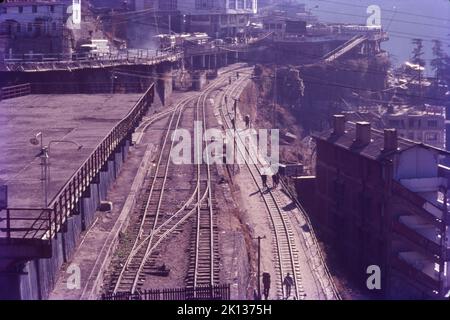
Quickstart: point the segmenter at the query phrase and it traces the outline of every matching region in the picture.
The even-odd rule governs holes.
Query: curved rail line
[[[300,266],[298,260],[298,253],[295,244],[295,240],[290,226],[282,212],[281,207],[271,191],[264,191],[260,177],[261,173],[260,169],[256,163],[259,163],[254,154],[245,146],[244,142],[239,134],[236,134],[237,139],[241,140],[240,143],[235,142],[237,149],[242,156],[255,184],[258,188],[261,194],[271,221],[275,244],[278,265],[277,290],[279,296],[284,297],[284,293],[283,278],[287,273],[291,274],[294,281],[294,297],[297,299],[304,299],[305,296],[302,284]],[[220,108],[222,119],[228,128],[232,130],[232,125],[228,106],[223,98],[221,106],[225,106],[226,110]],[[247,80],[248,76],[244,76],[227,90],[226,95],[230,96],[236,91],[241,88],[240,84]],[[249,156],[253,158],[251,164],[248,160]]]
[[[135,232],[135,239],[117,278],[114,285],[113,293],[129,291],[133,293],[138,289],[140,277],[149,257],[161,243],[197,212],[197,222],[196,231],[194,280],[192,285],[214,284],[218,276],[214,242],[215,232],[215,226],[213,214],[213,204],[211,184],[211,174],[208,159],[206,165],[206,184],[203,191],[201,178],[202,164],[197,164],[197,181],[195,189],[189,199],[184,203],[182,207],[165,220],[159,217],[164,192],[168,175],[170,155],[174,142],[168,143],[170,133],[176,131],[179,125],[181,117],[186,106],[193,101],[197,100],[196,107],[196,119],[200,121],[202,117],[206,125],[206,100],[208,95],[219,86],[225,84],[225,79],[211,83],[200,96],[189,97],[178,103],[175,107],[150,117],[143,124],[140,131],[144,132],[156,121],[171,115],[166,133],[161,149],[150,189],[145,195],[146,199],[145,205],[142,209],[142,216],[139,228]],[[151,199],[158,198],[158,202],[155,213],[152,217],[153,223],[149,223],[150,214],[149,210]],[[162,179],[162,185],[156,188],[158,178]],[[209,257],[205,260],[204,253],[209,251]],[[226,74],[237,69],[230,69],[221,74]],[[207,206],[206,210],[201,206],[207,200]],[[193,204],[193,208],[186,213],[187,209]],[[203,267],[208,259],[208,268]],[[206,237],[208,246],[204,246]],[[205,124],[203,131],[207,129]],[[189,279],[186,285],[190,285]],[[163,177],[159,176],[162,171]],[[208,273],[207,278],[204,273]]]
[[[161,149],[148,196],[146,200],[145,206],[142,211],[142,219],[134,242],[131,250],[124,264],[116,282],[113,293],[121,291],[130,291],[134,293],[138,282],[140,273],[146,261],[144,258],[150,249],[151,241],[151,237],[147,242],[147,246],[139,246],[139,253],[135,252],[139,244],[139,239],[147,233],[152,235],[152,231],[157,223],[158,218],[165,187],[170,161],[170,152],[173,146],[173,142],[168,144],[170,133],[177,129],[181,118],[183,108],[189,99],[185,99],[178,104],[175,111],[171,116]],[[151,201],[155,196],[158,202],[153,223],[150,220],[149,208]],[[162,182],[161,186],[158,186],[160,179],[158,179],[161,172],[163,173]]]
[[[246,165],[250,172],[255,183],[262,194],[272,222],[275,241],[277,245],[278,257],[278,262],[280,266],[280,276],[277,283],[279,287],[278,291],[283,293],[283,273],[286,270],[295,270],[295,272],[290,272],[293,276],[295,284],[296,297],[302,299],[305,297],[303,288],[301,284],[301,273],[300,266],[297,260],[298,255],[295,246],[295,241],[288,218],[283,214],[281,209],[283,205],[276,195],[269,190],[266,194],[262,192],[262,183],[260,178],[261,172],[258,166],[263,166],[267,165],[267,160],[265,164],[260,160],[257,150],[249,150],[243,142],[241,145],[244,149],[240,148],[238,152],[246,153],[253,158],[251,165],[246,160]],[[323,295],[327,298],[340,300],[341,298],[326,264],[314,232],[314,229],[308,216],[305,212],[303,208],[288,189],[282,180],[281,185],[296,205],[309,228],[314,248],[308,247],[307,249],[316,251],[314,255],[318,257],[324,273],[323,275],[326,279],[325,283],[321,280],[319,280]],[[227,95],[235,94],[243,86],[239,85],[250,77],[247,76],[238,81],[227,90]],[[230,128],[230,120],[227,120],[223,109],[220,107],[221,116]],[[280,254],[286,256],[286,249],[280,250],[280,244],[284,247],[290,247],[288,256],[281,259]],[[230,116],[228,105],[225,105],[227,113]],[[291,267],[287,269],[283,266],[289,263]],[[327,288],[329,295],[325,294]],[[238,135],[239,140],[243,139]],[[319,267],[315,264],[314,268]],[[313,281],[317,282],[315,277]]]

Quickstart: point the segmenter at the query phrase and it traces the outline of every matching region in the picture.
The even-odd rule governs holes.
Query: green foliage
[[[435,73],[437,80],[440,80],[448,70],[448,65],[446,65],[448,62],[448,57],[446,53],[444,51],[442,47],[442,42],[439,40],[433,40],[433,55],[434,57],[431,62],[431,66],[432,68]]]
[[[412,44],[415,46],[412,52],[412,56],[411,61],[412,63],[417,64],[423,67],[427,64],[426,63],[424,59],[423,60],[424,50],[423,40],[418,38],[416,38],[412,40]]]

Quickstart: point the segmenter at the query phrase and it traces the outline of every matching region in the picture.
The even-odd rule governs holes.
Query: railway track
[[[237,150],[245,160],[245,164],[255,184],[260,192],[268,213],[272,226],[275,254],[277,261],[277,269],[278,273],[276,279],[278,297],[282,299],[285,295],[283,283],[284,277],[289,273],[294,280],[293,295],[295,299],[305,299],[305,293],[303,287],[300,266],[298,259],[298,252],[296,247],[294,235],[286,216],[283,215],[282,209],[283,205],[274,195],[271,191],[265,191],[262,184],[261,178],[261,168],[259,164],[258,154],[245,145],[241,137],[238,132],[236,137],[237,141],[235,143]],[[229,108],[229,104],[225,102],[225,96],[231,97],[237,95],[238,90],[242,89],[241,84],[248,79],[249,75],[243,75],[241,79],[237,80],[226,92],[222,97],[222,103],[221,114],[222,119],[227,128],[233,129],[230,114],[234,113]],[[228,102],[233,99],[227,99]]]
[[[201,95],[195,94],[183,100],[174,107],[162,113],[148,118],[141,127],[138,139],[141,140],[146,131],[154,122],[170,116],[157,161],[149,173],[145,183],[142,205],[138,209],[139,219],[130,226],[127,236],[118,249],[118,256],[113,264],[113,270],[107,277],[107,291],[111,293],[139,291],[145,282],[146,274],[154,270],[158,253],[157,249],[162,243],[181,231],[182,226],[190,219],[195,219],[191,255],[186,280],[186,287],[219,284],[219,258],[217,246],[217,228],[214,210],[213,190],[211,182],[212,176],[208,159],[203,163],[197,163],[196,168],[195,187],[182,205],[177,208],[163,207],[165,194],[168,188],[176,189],[171,180],[172,176],[177,176],[180,166],[170,165],[170,155],[175,143],[170,141],[170,135],[179,128],[182,117],[186,117],[187,110],[193,109],[195,121],[203,121],[202,135],[207,127],[207,119],[206,108],[208,95],[218,87],[228,82],[227,78],[212,83]],[[201,159],[203,148],[197,148],[198,155]],[[202,147],[206,143],[202,141]],[[224,74],[235,70],[233,69]]]
[[[282,209],[285,205],[284,200],[280,198],[278,194],[269,190],[266,192],[262,192],[263,188],[261,178],[261,168],[268,165],[267,159],[261,159],[255,146],[247,147],[244,143],[240,143],[238,150],[242,155],[248,155],[252,160],[250,164],[247,160],[246,166],[261,194],[269,215],[272,225],[273,239],[278,262],[277,292],[279,298],[284,298],[283,282],[283,278],[287,273],[291,274],[294,280],[294,295],[296,299],[305,299],[306,295],[302,283],[302,275],[295,240],[290,221],[283,213]],[[282,186],[293,200],[310,231],[310,238],[301,243],[310,256],[308,260],[313,269],[317,271],[321,269],[320,279],[313,279],[316,283],[317,289],[323,298],[341,300],[340,295],[336,287],[322,255],[321,250],[315,235],[314,229],[307,215],[302,207],[288,189],[283,181],[280,182]],[[231,86],[228,89],[222,98],[223,99],[225,95],[237,97],[243,88],[241,84],[250,77],[246,76],[237,81]],[[220,108],[221,113],[221,117],[226,124],[228,128],[231,128],[230,107],[222,100],[222,104],[226,109]],[[243,142],[239,134],[237,139]]]
[[[173,147],[173,142],[170,141],[170,134],[178,128],[183,110],[188,101],[187,99],[179,103],[169,119],[168,127],[161,146],[158,160],[149,176],[149,186],[145,191],[143,196],[145,200],[144,204],[139,208],[140,223],[132,226],[130,238],[120,250],[130,251],[121,267],[120,272],[115,273],[111,282],[116,283],[112,289],[113,293],[131,291],[133,294],[143,280],[142,272],[146,264],[152,264],[147,260],[152,245],[154,230],[158,224],[161,215],[162,201],[166,187],[167,180],[170,166],[170,153]],[[140,241],[145,235],[151,235],[142,241]]]
[[[213,285],[219,283],[219,272],[218,265],[219,255],[217,249],[217,220],[214,214],[214,209],[211,171],[209,155],[205,153],[204,164],[197,163],[197,171],[199,175],[197,181],[199,190],[201,190],[201,182],[206,181],[205,189],[206,201],[203,205],[196,206],[196,219],[194,229],[193,238],[191,242],[194,249],[191,254],[188,273],[186,279],[186,287],[195,287],[207,285]],[[225,81],[221,81],[216,85],[211,87],[196,100],[196,121],[202,121],[202,137],[207,129],[207,99],[210,93],[216,89],[218,85],[222,85]],[[206,150],[206,142],[202,140],[196,142],[201,144],[201,148],[196,148],[197,156],[197,160],[203,157],[203,150]],[[197,193],[198,198],[197,202],[200,203],[200,193]],[[207,175],[202,178],[201,173]]]

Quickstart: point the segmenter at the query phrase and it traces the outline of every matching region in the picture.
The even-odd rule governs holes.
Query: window
[[[7,8],[5,7],[0,7],[0,14],[6,14],[7,12]]]
[[[16,32],[19,33],[21,32],[21,24],[17,24],[16,28]]]
[[[27,31],[30,32],[32,32],[33,31],[33,27],[32,23],[28,23],[27,27]]]
[[[21,13],[23,13],[23,6],[19,6],[18,8],[18,12]]]
[[[196,9],[211,9],[215,6],[214,5],[212,0],[196,0],[196,6],[195,4]]]
[[[52,25],[52,30],[55,31],[57,30],[57,27],[56,22],[53,22]]]
[[[437,128],[438,126],[438,121],[436,120],[428,120],[428,127],[431,128]]]
[[[37,13],[37,5],[33,5],[32,8],[32,13]]]
[[[436,133],[426,133],[425,135],[426,143],[427,141],[436,142],[438,139],[438,134]]]
[[[228,16],[226,15],[222,15],[221,18],[221,23],[223,24],[227,24],[228,22]]]
[[[414,128],[415,126],[415,119],[408,119],[408,124],[409,128]]]
[[[50,8],[50,12],[54,13],[55,12],[55,8],[54,5],[51,5]]]

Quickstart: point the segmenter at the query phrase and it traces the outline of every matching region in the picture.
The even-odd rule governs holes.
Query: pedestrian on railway
[[[285,278],[283,283],[286,288],[286,299],[288,299],[290,297],[291,293],[291,289],[294,284],[294,280],[293,279],[290,275],[290,273],[287,273],[287,276]]]
[[[273,188],[275,189],[279,187],[278,186],[280,182],[280,178],[279,173],[275,173],[272,177],[273,184]]]
[[[245,117],[245,124],[247,129],[251,128],[250,127],[250,115],[247,114]]]
[[[264,272],[262,276],[263,286],[263,293],[265,297],[265,300],[268,300],[270,288],[270,284],[271,280],[270,278],[270,274],[266,272]]]
[[[230,75],[229,80],[229,85],[233,84],[232,83],[232,79]]]
[[[261,176],[263,185],[263,189],[265,190],[268,189],[267,182],[267,174],[264,172]]]
[[[238,71],[236,74],[237,79],[239,79],[240,73]]]
[[[273,189],[276,189],[277,187],[277,178],[276,174],[273,174],[272,177],[272,185]]]

